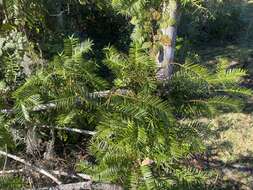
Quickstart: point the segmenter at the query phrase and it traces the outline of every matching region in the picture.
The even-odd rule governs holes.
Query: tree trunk
[[[3,0],[0,0],[0,25],[4,24],[3,23],[4,17],[4,13]]]
[[[177,33],[177,24],[179,20],[179,5],[177,1],[178,0],[170,0],[169,3],[164,3],[163,10],[163,15],[169,15],[169,20],[170,18],[169,25],[167,28],[162,28],[162,33],[163,37],[167,39],[165,44],[163,42],[163,46],[158,55],[157,63],[158,65],[158,69],[157,78],[162,81],[170,79],[171,76],[173,71],[173,66],[172,64],[174,61],[175,50]]]
[[[56,16],[57,20],[57,26],[58,28],[56,29],[60,30],[63,30],[64,26],[64,22],[63,13],[64,15],[63,5],[62,1],[58,1],[56,5],[56,8],[58,15]]]

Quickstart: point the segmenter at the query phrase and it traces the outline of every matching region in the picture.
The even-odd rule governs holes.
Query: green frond
[[[241,101],[233,99],[234,98],[231,98],[223,96],[224,97],[214,97],[207,100],[207,104],[210,105],[216,106],[220,106],[222,105],[233,109],[237,111],[239,111],[241,107]]]
[[[220,60],[219,58],[216,69],[217,73],[221,73],[225,71],[229,68],[229,64],[230,64],[228,59],[222,58]]]
[[[24,99],[17,99],[14,107],[14,111],[16,115],[15,116],[15,120],[22,125],[23,124],[30,121],[30,113],[33,109],[35,107],[41,104],[42,104],[41,98],[40,95],[36,94],[35,95],[31,95],[27,97],[24,97]]]
[[[216,96],[218,97],[213,97],[205,100],[201,99],[197,100],[192,100],[190,101],[196,105],[201,104],[207,107],[211,113],[218,113],[221,108],[223,107],[228,108],[233,110],[238,111],[240,110],[242,105],[241,101],[237,100],[233,99],[235,98],[231,98],[224,96]]]
[[[223,92],[227,94],[237,95],[248,96],[246,97],[251,97],[253,94],[252,90],[247,88],[241,87],[234,87],[230,88],[220,89],[218,88],[213,91],[220,93]]]
[[[140,167],[143,178],[144,184],[145,182],[146,188],[148,190],[153,190],[157,189],[156,182],[155,184],[155,179],[149,166],[142,166]]]
[[[104,62],[112,71],[115,75],[114,85],[118,88],[127,88],[142,89],[145,91],[151,91],[156,88],[156,83],[155,74],[156,70],[155,61],[148,55],[147,49],[143,48],[141,44],[135,41],[131,46],[127,56],[119,53],[115,48],[109,47],[105,49],[106,54],[106,58]]]
[[[186,168],[181,168],[175,171],[174,172],[175,175],[180,182],[179,185],[198,184],[199,182],[199,184],[203,183],[206,178],[206,177],[203,172],[202,172],[198,170],[193,168],[189,168],[185,167]]]
[[[182,68],[182,70],[180,70],[173,75],[173,77],[177,77],[179,74],[179,76],[184,75],[188,75],[190,78],[202,80],[208,82],[208,77],[210,74],[209,70],[206,68],[200,65],[191,63],[188,63],[184,64],[175,64],[181,67],[179,68]]]
[[[70,113],[64,114],[60,114],[56,119],[57,121],[56,122],[59,126],[63,126],[70,125],[72,122],[75,116],[77,115],[75,111],[72,110]]]
[[[219,111],[224,111],[233,110],[238,111],[242,107],[242,103],[241,99],[243,95],[246,98],[252,96],[252,92],[248,89],[240,86],[240,83],[246,75],[246,70],[234,68],[234,69],[229,68],[229,62],[225,59],[219,61],[215,70],[213,72],[205,67],[190,63],[187,63],[183,65],[175,64],[180,66],[178,71],[174,74],[169,82],[168,86],[170,92],[169,99],[175,109],[175,112],[178,113],[184,117],[188,117],[213,116],[213,113],[219,113]],[[225,107],[225,109],[221,109],[221,107]]]
[[[140,186],[140,174],[141,176],[140,172],[136,171],[132,171],[130,176],[129,179],[130,177],[129,182],[130,180],[128,189],[134,190],[138,190]]]
[[[241,69],[231,69],[227,70],[222,70],[218,72],[214,75],[210,77],[209,82],[212,84],[221,84],[234,83],[238,83],[242,81],[243,77],[247,76],[247,74],[245,70]]]
[[[93,45],[94,45],[92,40],[89,39],[85,40],[86,41],[80,43],[79,47],[76,47],[75,50],[75,54],[81,53],[79,54],[85,54],[91,52],[92,50]]]
[[[105,61],[104,62],[108,67],[114,71],[115,71],[115,73],[119,71],[120,69],[124,69],[127,65],[127,61],[124,56],[117,51],[114,47],[108,46],[110,47],[108,47],[104,49],[106,57]]]
[[[68,38],[64,40],[64,55],[70,57],[72,57],[74,55],[76,48],[77,47],[79,43],[78,39],[73,36],[69,36]]]

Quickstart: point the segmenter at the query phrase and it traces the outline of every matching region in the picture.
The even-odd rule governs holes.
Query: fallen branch
[[[26,166],[31,169],[46,176],[52,180],[57,184],[59,185],[63,183],[60,181],[55,177],[47,171],[43,169],[33,165],[23,159],[20,158],[16,156],[5,152],[0,150],[0,155],[6,156],[25,165]]]
[[[73,178],[81,178],[85,180],[91,181],[91,176],[84,174],[80,173],[74,174],[70,174],[66,172],[60,171],[51,171],[54,175],[63,176]]]
[[[25,171],[23,169],[19,169],[17,170],[5,170],[7,171],[3,170],[5,171],[0,171],[0,175],[12,174],[21,173]]]
[[[62,127],[50,126],[44,125],[40,127],[44,128],[53,129],[54,129],[67,131],[72,132],[83,134],[89,135],[93,135],[92,136],[96,134],[96,132],[92,131],[85,130],[74,128]]]
[[[59,185],[55,187],[35,188],[38,190],[72,190],[106,190],[123,190],[123,188],[121,186],[112,184],[100,183],[93,183],[90,181],[86,182],[83,182],[68,184]],[[35,189],[28,189],[31,190],[35,190]]]
[[[25,189],[28,190],[50,190],[48,189],[53,190],[91,190],[91,182],[78,182],[80,183],[66,184],[60,185],[53,187],[36,188],[30,189]]]
[[[51,187],[39,188],[41,189],[35,188],[38,190],[49,190],[47,189],[54,190],[78,190],[82,189],[105,190],[123,190],[123,188],[121,186],[113,184],[101,183],[92,183],[91,181],[91,177],[88,175],[79,173],[75,175],[76,174],[70,174],[66,172],[58,171],[49,171],[55,175],[63,176],[73,178],[77,178],[79,177],[85,180],[87,180],[87,182],[82,182],[70,184],[65,184],[59,185],[55,187]],[[17,169],[19,170],[14,170],[0,171],[0,175],[8,174],[12,174],[21,173],[27,171],[24,169]],[[28,189],[31,190],[33,189]]]
[[[86,180],[91,181],[91,176],[81,173],[73,174],[67,172],[54,170],[52,171],[48,171],[51,173],[58,176],[63,176],[71,178],[80,178]],[[23,173],[27,171],[24,169],[18,169],[16,170],[12,170],[0,171],[0,177],[1,175],[12,174]]]

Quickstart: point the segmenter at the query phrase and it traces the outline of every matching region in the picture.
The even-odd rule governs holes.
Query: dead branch
[[[59,185],[63,183],[60,181],[55,177],[47,171],[39,167],[33,165],[23,159],[11,154],[5,152],[0,150],[0,155],[6,156],[25,165],[26,166],[31,169],[38,172],[38,173],[42,173],[41,174],[46,176],[55,182],[55,183]]]
[[[63,171],[51,171],[51,173],[53,173],[55,175],[68,177],[73,178],[81,178],[85,180],[91,181],[91,179],[92,181],[91,176],[85,174],[79,173],[75,174],[71,174]]]
[[[64,184],[54,187],[36,188],[36,189],[37,190],[79,190],[123,190],[123,188],[121,186],[113,184],[103,183],[92,183],[92,180],[90,176],[85,174],[80,173],[74,174],[70,174],[66,172],[60,171],[51,171],[49,172],[55,175],[68,177],[73,178],[79,178],[79,177],[85,180],[87,180],[86,182],[82,182],[70,184]],[[24,169],[17,169],[19,170],[14,170],[0,171],[0,175],[8,174],[12,174],[21,173],[27,171]],[[28,190],[35,190],[35,189],[27,189]]]
[[[81,173],[77,173],[77,174],[65,172],[63,171],[54,170],[52,171],[48,171],[51,173],[58,176],[63,176],[71,178],[80,178],[86,180],[91,181],[91,176]],[[12,174],[23,173],[27,171],[24,169],[15,169],[17,170],[12,170],[0,171],[0,176],[8,174]]]
[[[25,171],[23,169],[20,169],[16,170],[6,170],[0,171],[0,176],[8,174],[14,174],[18,173],[22,173]]]
[[[55,187],[35,188],[38,190],[72,190],[123,190],[123,188],[121,186],[112,184],[102,183],[93,183],[90,181],[86,182],[82,182],[70,184],[67,184],[59,185]],[[35,189],[28,189],[31,190],[35,190]]]
[[[63,127],[51,126],[44,125],[40,127],[44,128],[53,129],[54,129],[67,131],[72,132],[83,134],[89,135],[93,135],[92,136],[96,134],[96,132],[92,131],[85,130],[74,128]]]

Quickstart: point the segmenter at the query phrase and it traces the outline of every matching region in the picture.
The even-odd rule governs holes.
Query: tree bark
[[[170,79],[173,71],[173,65],[175,53],[176,40],[177,34],[177,24],[179,20],[179,4],[177,0],[170,0],[169,3],[164,3],[163,8],[163,15],[169,15],[169,20],[170,18],[169,25],[167,28],[162,28],[162,35],[169,40],[168,41],[168,42],[164,44],[158,55],[158,57],[157,61],[158,67],[157,78],[162,81]]]

